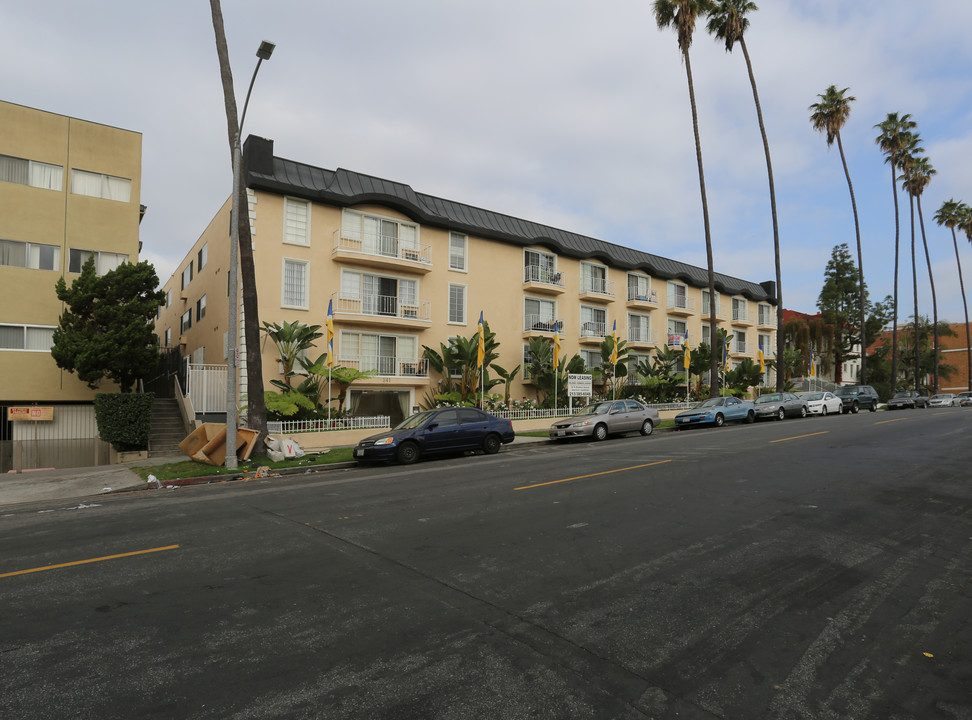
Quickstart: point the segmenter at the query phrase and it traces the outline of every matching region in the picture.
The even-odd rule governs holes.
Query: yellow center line
[[[804,435],[797,436],[779,439],[770,441],[771,444],[774,443],[797,439],[805,438],[829,433],[829,431],[819,431],[821,432],[812,433]]]
[[[947,410],[946,412],[941,412],[933,413],[933,415],[948,414]]]
[[[874,423],[875,425],[880,424],[884,424],[893,422],[897,422],[906,420],[909,418],[900,417],[902,418],[897,418],[888,420],[880,421]]]
[[[59,564],[45,566],[29,569],[0,574],[0,578],[8,577],[74,566],[133,556],[175,549],[181,547],[178,545],[166,546],[101,557],[82,560]]]
[[[622,468],[579,476],[553,481],[514,488],[514,490],[521,490],[562,483],[580,479],[588,478],[598,476],[647,467],[671,462],[673,460],[669,459],[645,464]]]

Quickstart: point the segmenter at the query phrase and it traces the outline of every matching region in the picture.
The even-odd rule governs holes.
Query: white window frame
[[[590,292],[602,294],[608,294],[609,284],[609,268],[604,264],[587,261],[580,262],[580,274],[581,292]],[[596,271],[602,271],[602,276],[599,276]],[[602,288],[595,287],[600,283]]]
[[[523,301],[522,308],[523,326],[525,330],[529,330],[527,319],[527,302],[537,302],[539,312],[536,313],[539,319],[538,322],[547,323],[557,322],[557,315],[558,307],[556,299],[531,296],[524,296]],[[543,312],[545,304],[552,307],[552,312],[548,318],[547,313]]]
[[[19,265],[0,262],[1,266],[29,269],[55,271],[61,271],[61,250],[60,246],[47,244],[35,243],[13,240],[5,238],[0,238],[3,242],[11,244],[20,245],[24,246],[24,265]],[[40,254],[42,248],[48,249],[52,251],[52,258],[51,267],[40,267]],[[0,258],[2,258],[2,251],[0,251]],[[36,254],[36,258],[31,257]]]
[[[296,258],[283,257],[281,263],[281,284],[280,307],[288,309],[308,310],[310,300],[309,296],[310,284],[310,261]],[[288,265],[298,265],[303,267],[303,287],[301,291],[303,296],[303,304],[287,303],[287,271]]]
[[[449,239],[449,270],[459,272],[468,272],[468,236],[464,234],[455,232],[450,232]],[[458,256],[458,260],[462,261],[458,264],[454,264],[454,248],[460,247],[454,243],[458,241],[461,245],[461,251]]]
[[[419,252],[421,248],[421,228],[419,224],[392,217],[345,209],[342,212],[342,237],[348,240],[361,241],[361,251],[367,254],[394,257],[402,257],[402,248]],[[383,236],[381,232],[382,223],[394,223],[396,227],[396,236]],[[365,231],[366,219],[376,223],[378,232],[373,236]],[[415,233],[410,237],[402,232],[403,227],[411,230]],[[387,241],[395,240],[394,252]]]
[[[581,348],[578,353],[583,361],[585,370],[592,370],[602,366],[602,357],[599,349]],[[588,358],[596,360],[592,365],[588,363]]]
[[[643,313],[629,312],[627,315],[627,326],[626,330],[628,334],[628,342],[651,342],[651,316]],[[639,326],[639,331],[643,328],[645,335],[644,339],[634,340],[631,337],[632,318],[634,318]]]
[[[71,193],[96,198],[105,199],[127,203],[131,202],[132,180],[126,178],[77,169],[71,169]]]
[[[686,284],[672,281],[668,281],[667,286],[667,306],[671,306],[683,309],[689,309],[688,287]],[[674,299],[680,295],[684,301],[682,305],[673,302]]]
[[[770,305],[763,303],[759,303],[757,307],[757,314],[758,324],[765,326],[769,326],[773,324],[772,319],[772,309]],[[763,322],[763,317],[764,313],[766,317],[766,322]]]
[[[0,328],[12,328],[22,330],[23,345],[19,347],[6,347],[0,346],[0,351],[49,353],[53,345],[53,333],[57,328],[56,326],[23,324],[17,323],[0,323]],[[32,348],[28,347],[31,343],[27,337],[32,331],[37,332],[42,330],[45,334],[50,333],[50,343],[45,343],[46,347],[38,347]]]
[[[665,339],[667,344],[671,345],[670,340],[674,335],[684,340],[688,332],[688,324],[685,319],[668,317],[666,327],[667,334]],[[678,328],[680,324],[685,330],[680,333]]]
[[[166,328],[164,332],[163,341],[163,347],[167,348],[171,346],[171,338],[172,332],[171,328]]]
[[[284,197],[283,216],[282,241],[285,244],[309,247],[311,243],[311,203],[307,200],[286,196]],[[298,217],[297,208],[302,208],[302,217]]]
[[[645,301],[651,301],[652,297],[652,287],[651,277],[642,273],[630,272],[627,275],[627,300],[630,301],[643,297]],[[632,294],[631,280],[633,279],[637,280],[637,286]],[[644,292],[638,292],[641,290],[642,280],[644,287]]]
[[[447,324],[454,325],[467,325],[467,285],[456,283],[448,283],[447,320]],[[453,319],[453,291],[461,292],[461,319]]]
[[[79,274],[88,258],[93,255],[95,258],[95,263],[96,275],[101,276],[110,270],[115,269],[122,264],[129,261],[129,255],[121,253],[110,253],[102,251],[93,251],[81,248],[69,248],[68,263],[68,272]],[[76,253],[87,254],[87,256],[78,256],[80,262],[77,266],[77,271],[71,268],[75,266],[72,255]],[[112,267],[108,268],[109,260],[113,263]]]
[[[63,180],[64,170],[63,166],[26,159],[13,156],[0,155],[0,181],[23,185],[36,188],[58,191],[63,190]],[[24,171],[24,182],[15,179],[9,170],[21,163]]]

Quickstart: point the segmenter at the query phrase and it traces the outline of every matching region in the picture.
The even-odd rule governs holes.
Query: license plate
[[[365,453],[363,449],[356,449],[355,452],[355,456],[358,457],[363,457]]]
[[[559,437],[561,437],[565,435],[565,431],[561,430],[558,430],[555,434]]]

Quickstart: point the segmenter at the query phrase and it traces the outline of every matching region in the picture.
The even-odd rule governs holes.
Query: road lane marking
[[[179,544],[112,555],[40,567],[0,574],[0,578],[8,577],[74,566],[140,555],[180,548]]]
[[[897,422],[906,420],[909,418],[900,417],[902,418],[897,418],[888,420],[880,421],[874,423],[875,425],[880,424],[884,424],[893,422]]]
[[[796,439],[800,439],[824,434],[827,434],[831,431],[819,431],[821,432],[812,433],[804,435],[796,436],[774,440],[770,441],[771,444],[774,443],[792,440]]]
[[[671,462],[673,460],[669,459],[645,464],[622,468],[579,476],[553,481],[514,488],[514,490],[521,490],[568,482],[570,481],[587,478],[619,472],[647,467]]]

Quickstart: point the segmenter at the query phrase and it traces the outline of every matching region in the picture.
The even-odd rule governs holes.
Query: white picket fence
[[[268,434],[291,434],[343,430],[374,429],[390,428],[390,416],[371,416],[369,417],[350,417],[327,419],[280,421],[267,421]]]

